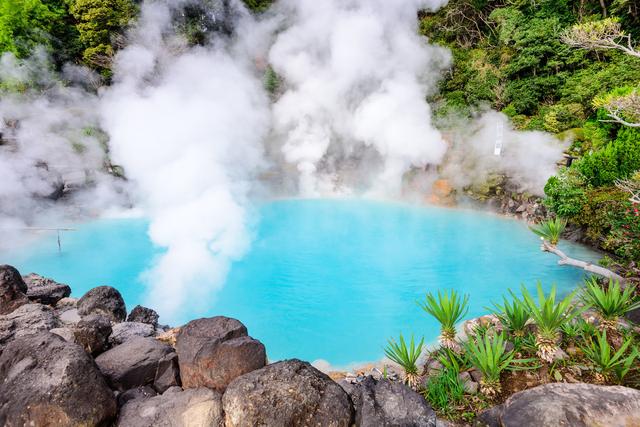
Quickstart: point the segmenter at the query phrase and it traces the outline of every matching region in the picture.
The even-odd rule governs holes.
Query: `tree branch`
[[[551,244],[544,239],[541,247],[542,251],[549,252],[557,255],[560,259],[558,262],[559,265],[569,265],[580,268],[588,272],[613,280],[617,280],[622,284],[625,279],[616,273],[606,268],[593,264],[593,263],[575,259],[567,256],[564,252],[557,248],[557,246]]]

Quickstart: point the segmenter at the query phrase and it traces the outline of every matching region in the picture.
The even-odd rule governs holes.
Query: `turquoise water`
[[[471,307],[467,318],[483,314],[492,301],[497,301],[507,288],[518,288],[522,282],[532,289],[538,279],[548,288],[555,282],[563,292],[573,288],[582,278],[582,271],[557,265],[557,257],[539,251],[539,240],[523,223],[480,212],[358,200],[321,200],[278,200],[264,205],[259,210],[260,219],[252,249],[244,259],[234,264],[224,287],[211,302],[207,315],[225,315],[241,319],[248,326],[250,334],[264,342],[271,360],[292,357],[313,361],[321,358],[337,366],[381,359],[387,337],[414,333],[430,342],[438,337],[438,326],[414,303],[428,292],[451,287],[470,294]],[[0,254],[0,263],[13,263],[24,273],[34,271],[71,285],[75,297],[95,286],[107,284],[117,287],[123,294],[129,308],[144,301],[144,288],[138,277],[159,252],[151,244],[146,233],[147,222],[140,219],[96,221],[79,225],[76,231],[63,234],[63,252],[58,254],[55,236],[48,236],[18,252]],[[569,254],[594,259],[594,254],[581,247],[566,245]],[[180,315],[182,322],[191,319],[194,315],[186,307]]]

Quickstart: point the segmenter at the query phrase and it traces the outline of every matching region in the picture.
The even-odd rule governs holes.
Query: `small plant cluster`
[[[439,346],[428,352],[423,338],[418,341],[413,337],[407,342],[401,334],[398,341],[391,339],[385,350],[387,357],[402,367],[405,373],[405,382],[414,389],[420,391],[441,416],[452,418],[471,418],[490,403],[507,397],[505,390],[513,392],[510,381],[515,382],[519,374],[534,379],[531,386],[554,381],[579,381],[606,384],[640,385],[640,355],[638,334],[621,318],[630,311],[640,307],[634,285],[623,287],[616,280],[603,285],[592,277],[588,277],[581,288],[560,298],[554,285],[547,294],[539,282],[533,295],[523,284],[520,297],[512,290],[490,309],[496,322],[480,323],[465,334],[456,334],[456,326],[468,312],[469,295],[463,295],[454,290],[429,295],[418,305],[441,324]],[[466,383],[470,373],[479,380],[478,392],[474,389],[468,390]],[[428,359],[423,369],[419,362],[422,355]]]

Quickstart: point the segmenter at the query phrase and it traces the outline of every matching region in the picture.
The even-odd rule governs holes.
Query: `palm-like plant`
[[[606,330],[601,333],[596,333],[596,340],[588,340],[588,344],[581,347],[585,355],[595,366],[597,373],[596,379],[600,382],[607,382],[613,373],[618,381],[622,383],[624,379],[631,369],[634,362],[639,356],[638,350],[634,347],[629,355],[624,356],[632,342],[631,338],[627,339],[616,352],[608,342]]]
[[[469,295],[465,294],[462,298],[456,291],[452,289],[447,293],[438,291],[437,298],[431,293],[427,294],[424,302],[418,302],[418,304],[423,310],[437,319],[441,326],[441,333],[439,340],[443,347],[457,350],[459,347],[455,340],[456,333],[455,326],[468,312],[468,303]]]
[[[389,339],[384,351],[387,357],[402,367],[405,373],[405,383],[415,390],[419,383],[419,379],[417,361],[421,355],[424,343],[424,338],[422,338],[416,346],[414,339],[413,334],[408,346],[402,334],[400,334],[398,343],[393,339]]]
[[[506,297],[503,296],[503,304],[501,305],[494,302],[494,312],[505,327],[514,336],[520,338],[525,335],[525,328],[531,316],[529,307],[510,290],[509,291],[512,298],[510,302]]]
[[[493,336],[486,336],[477,340],[470,339],[465,345],[465,349],[473,366],[481,372],[483,376],[480,382],[480,391],[485,395],[490,398],[495,396],[501,392],[500,377],[501,373],[510,366],[514,358],[514,351],[506,351],[504,338],[504,334],[498,334]]]
[[[567,224],[566,220],[559,217],[554,218],[556,219],[547,220],[542,222],[535,226],[530,227],[530,229],[544,240],[548,241],[553,246],[557,245],[559,241],[561,236],[565,229]]]
[[[630,311],[640,307],[640,302],[635,297],[635,286],[631,285],[627,286],[622,290],[619,281],[610,281],[606,288],[601,287],[595,278],[591,277],[585,280],[585,285],[582,290],[581,295],[581,299],[587,304],[594,307],[600,315],[601,319],[601,329],[606,330],[614,331],[617,326],[618,319]]]
[[[553,286],[548,296],[545,296],[540,281],[537,285],[538,300],[537,304],[534,299],[529,293],[523,284],[522,291],[524,301],[531,311],[531,317],[537,326],[536,338],[537,354],[541,360],[551,363],[558,349],[557,342],[561,326],[565,323],[570,322],[582,312],[574,306],[572,302],[575,292],[571,293],[561,301],[556,304],[556,285]]]

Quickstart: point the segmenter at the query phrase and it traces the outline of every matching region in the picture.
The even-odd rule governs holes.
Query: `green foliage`
[[[430,377],[423,392],[425,398],[435,410],[445,414],[451,414],[453,410],[453,405],[458,405],[463,401],[464,395],[464,383],[459,377],[459,372],[454,370],[444,369],[438,375]]]
[[[635,296],[635,286],[630,284],[622,290],[619,281],[610,281],[607,287],[603,288],[593,276],[585,280],[585,284],[581,293],[581,298],[584,303],[595,308],[604,319],[613,320],[623,316],[630,311],[640,307],[640,303]]]
[[[271,66],[268,66],[265,72],[264,77],[264,86],[268,93],[274,95],[277,91],[280,85],[280,79],[276,72],[275,72]]]
[[[461,320],[465,316],[468,311],[468,305],[469,295],[465,294],[463,298],[456,290],[452,289],[448,292],[444,292],[438,291],[437,298],[431,293],[427,294],[424,302],[418,302],[418,304],[423,310],[437,319],[440,323],[442,328],[443,336],[448,339],[452,340],[455,336],[455,324]]]
[[[633,347],[629,354],[625,354],[632,343],[632,339],[628,337],[617,351],[608,343],[606,330],[601,333],[596,332],[596,340],[590,339],[586,345],[580,346],[585,355],[595,366],[596,370],[600,373],[607,379],[613,374],[618,382],[622,383],[631,370],[636,359],[640,355],[636,347]]]
[[[550,243],[552,245],[557,245],[566,227],[567,223],[565,219],[558,217],[552,219],[543,221],[537,225],[529,227],[534,233]]]
[[[575,308],[572,300],[576,293],[575,291],[571,293],[559,302],[556,302],[556,296],[557,290],[555,284],[546,297],[539,281],[537,285],[538,302],[535,301],[524,285],[521,287],[524,301],[531,311],[531,317],[537,326],[539,334],[548,339],[555,339],[563,324],[570,322],[578,316],[584,309],[580,310]]]
[[[274,0],[242,0],[245,4],[252,12],[256,13],[260,13],[265,11],[270,7]]]
[[[508,331],[515,336],[523,337],[525,333],[525,328],[530,318],[530,308],[510,290],[511,300],[503,296],[503,304],[501,305],[493,303],[495,308],[494,312]]]
[[[580,213],[586,203],[586,195],[584,187],[584,180],[580,174],[573,168],[563,168],[557,175],[550,177],[544,189],[546,197],[544,203],[551,211],[562,217],[572,217]]]
[[[471,364],[482,373],[484,382],[495,384],[499,383],[501,373],[510,367],[515,356],[513,351],[506,351],[505,340],[503,333],[492,336],[486,336],[477,340],[470,339],[465,344],[465,350],[469,357]]]
[[[416,346],[413,335],[408,345],[405,341],[401,333],[398,342],[392,339],[388,340],[388,344],[385,348],[384,351],[387,357],[402,367],[406,374],[410,374],[414,375],[418,373],[417,361],[421,354],[424,343],[424,337]]]
[[[441,353],[438,355],[438,359],[445,369],[456,372],[460,373],[472,367],[471,363],[466,352],[456,352],[450,349],[443,349]]]

